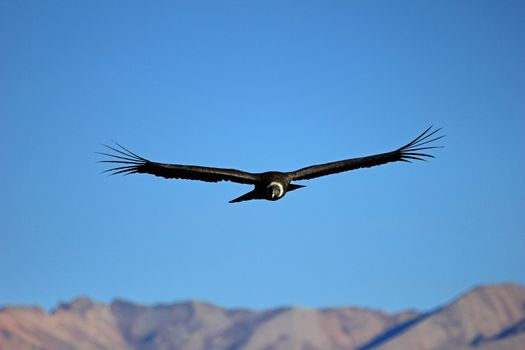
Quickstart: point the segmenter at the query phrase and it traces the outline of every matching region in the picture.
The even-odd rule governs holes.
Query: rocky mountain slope
[[[0,350],[166,350],[289,350],[350,350],[435,349],[447,350],[451,349],[508,350],[525,349],[525,287],[511,284],[503,284],[476,288],[444,306],[426,313],[407,312],[392,314],[357,308],[312,309],[292,307],[261,311],[237,309],[230,310],[199,302],[188,302],[169,305],[144,306],[120,300],[107,304],[96,303],[87,298],[79,298],[68,304],[60,305],[55,311],[48,313],[38,308],[18,307],[7,307],[0,309]]]

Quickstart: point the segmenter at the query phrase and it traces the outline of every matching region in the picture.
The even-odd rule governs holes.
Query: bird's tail
[[[260,199],[259,198],[256,194],[255,190],[253,190],[241,196],[230,201],[229,202],[229,203],[233,203],[250,200],[256,199]]]
[[[303,185],[291,184],[289,184],[288,187],[287,191],[289,192],[300,188],[307,187]]]

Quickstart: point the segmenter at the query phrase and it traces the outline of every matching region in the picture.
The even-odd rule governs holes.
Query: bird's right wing
[[[411,142],[400,148],[391,152],[383,153],[365,157],[349,159],[328,163],[306,167],[289,173],[291,180],[305,180],[356,169],[370,167],[398,161],[410,162],[410,160],[423,160],[428,157],[434,157],[426,153],[421,153],[421,151],[443,147],[441,146],[429,146],[428,144],[440,139],[445,136],[435,136],[435,134],[441,130],[441,128],[431,131],[432,125]]]
[[[118,174],[126,174],[142,173],[149,174],[169,179],[178,179],[197,180],[211,182],[228,181],[245,184],[255,184],[259,178],[259,175],[234,169],[207,167],[191,165],[169,164],[153,162],[139,156],[118,144],[118,148],[106,145],[105,146],[115,153],[97,152],[111,158],[99,161],[118,165],[105,171],[109,172],[113,175]]]

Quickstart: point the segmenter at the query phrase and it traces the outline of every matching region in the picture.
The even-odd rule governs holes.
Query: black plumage
[[[229,202],[230,203],[256,199],[278,200],[288,192],[305,186],[291,183],[293,181],[306,180],[356,169],[370,167],[398,161],[409,162],[413,160],[425,160],[434,156],[425,152],[429,150],[442,147],[432,144],[443,137],[435,135],[442,129],[434,129],[430,127],[409,143],[393,151],[359,158],[355,158],[310,166],[289,172],[281,172],[273,171],[261,173],[253,173],[232,169],[208,167],[189,165],[171,164],[152,162],[132,152],[117,143],[115,147],[104,145],[115,153],[98,153],[111,158],[100,161],[117,165],[105,171],[114,174],[125,174],[144,173],[171,179],[179,179],[196,180],[209,182],[230,181],[244,184],[255,185],[253,190]]]

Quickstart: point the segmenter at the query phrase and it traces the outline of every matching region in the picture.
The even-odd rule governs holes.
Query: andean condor
[[[272,171],[260,173],[253,173],[232,169],[219,168],[190,165],[170,164],[152,162],[133,153],[117,143],[118,148],[104,145],[115,153],[99,153],[111,158],[100,161],[120,165],[104,171],[113,174],[125,174],[144,173],[167,178],[197,180],[209,182],[230,181],[254,186],[253,190],[229,202],[231,203],[255,199],[277,200],[282,198],[286,193],[305,186],[291,183],[293,181],[306,180],[356,169],[370,167],[398,161],[409,162],[413,160],[424,160],[432,155],[424,152],[428,150],[443,147],[432,145],[436,141],[444,137],[435,135],[441,128],[432,130],[432,125],[411,142],[402,147],[390,152],[310,166],[289,172]]]

